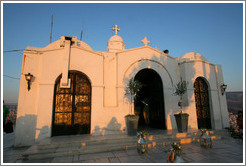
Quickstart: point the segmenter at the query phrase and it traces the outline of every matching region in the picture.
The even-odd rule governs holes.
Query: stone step
[[[125,135],[121,134],[123,135],[117,136],[112,135],[110,138],[109,136],[104,138],[104,136],[94,136],[95,139],[89,139],[77,136],[79,137],[76,138],[71,140],[70,138],[66,140],[66,137],[63,138],[65,139],[56,139],[52,141],[48,142],[45,142],[45,141],[38,144],[39,145],[38,148],[41,149],[51,149],[61,147],[66,147],[77,146],[81,147],[100,144],[104,144],[111,143],[111,144],[118,143],[127,143],[136,142],[137,138],[136,136],[129,136]],[[190,137],[199,137],[201,134],[200,130],[196,132],[183,133],[167,134],[153,134],[147,135],[147,139],[150,141],[152,141],[160,139],[172,139]],[[220,135],[222,134],[218,131],[209,131],[210,135]],[[88,137],[92,138],[94,137],[90,136]]]
[[[108,138],[96,140],[75,140],[73,141],[57,142],[45,144],[39,144],[38,147],[40,149],[49,149],[67,147],[75,146],[78,147],[84,147],[94,145],[107,144],[112,143],[110,144],[119,143],[127,143],[136,142],[137,138],[134,136],[135,137],[121,138]]]
[[[85,147],[80,147],[82,148],[77,147],[73,146],[75,147],[58,148],[45,150],[40,150],[36,148],[34,148],[29,151],[27,151],[23,154],[22,155],[24,159],[30,160],[37,159],[41,159],[57,157],[69,156],[76,155],[86,154],[104,152],[118,150],[130,149],[136,147],[136,142],[132,143],[124,144],[113,144],[109,145],[107,144],[97,145],[93,145]]]
[[[26,151],[22,154],[23,159],[27,160],[40,159],[68,156],[103,152],[118,150],[123,150],[135,148],[137,147],[137,138],[135,137],[129,137],[128,135],[127,139],[125,138],[120,138],[122,139],[117,138],[113,138],[105,140],[98,140],[98,142],[95,140],[81,140],[80,145],[78,141],[76,142],[71,142],[71,144],[62,144],[62,141],[58,144],[57,142],[55,146],[51,146],[48,148],[43,148],[48,146],[46,146],[37,144],[31,147]],[[199,142],[199,135],[197,134],[192,134],[188,136],[187,135],[186,133],[178,133],[178,135],[173,136],[153,135],[149,135],[147,139],[148,147],[149,148],[154,147],[157,145],[169,145],[174,142],[179,142],[182,144],[190,143],[195,142]],[[222,139],[220,135],[211,134],[212,141],[213,140],[218,139]]]

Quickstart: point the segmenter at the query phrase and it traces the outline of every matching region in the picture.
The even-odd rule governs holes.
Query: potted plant
[[[186,113],[183,113],[182,110],[183,103],[182,99],[183,101],[183,96],[187,90],[187,86],[188,82],[186,81],[182,81],[182,78],[181,81],[175,86],[175,90],[173,94],[176,95],[180,96],[180,101],[178,103],[179,108],[180,106],[180,111],[179,113],[174,115],[175,117],[178,130],[178,132],[187,132],[188,124],[188,116],[190,116]]]
[[[131,78],[128,83],[125,90],[125,95],[131,98],[128,98],[131,106],[130,108],[130,112],[129,114],[125,116],[127,130],[127,134],[130,135],[136,135],[138,127],[138,122],[139,116],[135,114],[132,113],[134,105],[133,104],[135,96],[136,98],[137,93],[142,87],[142,86],[141,82],[138,81]]]
[[[183,149],[180,144],[181,143],[177,143],[175,142],[171,144],[171,149],[170,147],[169,152],[170,152],[172,153],[168,156],[167,161],[168,161],[172,163],[182,163],[184,162],[183,157]]]
[[[137,133],[138,140],[137,143],[137,149],[138,153],[146,153],[147,151],[147,145],[146,136],[148,133],[147,131],[143,130],[138,132]]]

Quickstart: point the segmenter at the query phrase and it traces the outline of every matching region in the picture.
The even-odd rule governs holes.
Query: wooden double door
[[[69,77],[71,80],[70,88],[60,88],[61,74],[57,79],[55,84],[54,99],[53,115],[52,126],[52,136],[65,135],[86,134],[90,134],[91,114],[91,84],[89,80],[86,75],[80,72],[76,71],[69,71]]]

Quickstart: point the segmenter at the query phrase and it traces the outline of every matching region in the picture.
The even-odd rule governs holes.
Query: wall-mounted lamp
[[[28,85],[28,92],[30,89],[30,84],[33,77],[33,75],[29,73],[24,75],[26,76],[25,77],[27,81]]]
[[[222,95],[224,95],[225,91],[227,87],[228,86],[224,84],[220,86]]]

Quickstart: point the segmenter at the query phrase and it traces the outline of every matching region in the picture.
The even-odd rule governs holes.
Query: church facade
[[[191,52],[177,58],[149,46],[146,36],[142,41],[144,45],[136,48],[125,49],[125,44],[122,38],[117,34],[118,29],[116,25],[114,29],[116,34],[108,40],[107,47],[107,51],[95,51],[89,45],[75,37],[63,36],[58,40],[43,48],[33,47],[27,47],[23,52],[23,58],[20,85],[17,117],[15,146],[22,146],[31,145],[45,138],[62,135],[67,135],[86,134],[97,135],[122,134],[126,133],[125,116],[130,113],[131,107],[128,98],[125,94],[125,87],[131,78],[140,81],[143,85],[133,104],[135,109],[134,113],[140,114],[139,123],[140,127],[146,125],[143,116],[143,103],[148,101],[150,116],[149,114],[150,127],[166,130],[177,129],[174,114],[179,112],[179,96],[173,95],[174,87],[181,79],[188,82],[188,89],[186,93],[183,97],[184,106],[182,111],[189,114],[188,127],[190,129],[208,128],[209,129],[222,129],[229,126],[226,98],[221,87],[224,83],[222,69],[220,65],[216,65],[209,62],[199,53]],[[33,76],[29,83],[28,89],[28,83],[25,77],[28,73]]]

